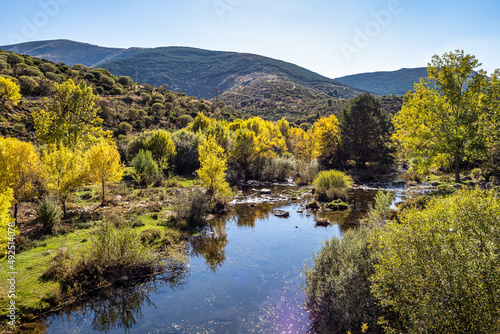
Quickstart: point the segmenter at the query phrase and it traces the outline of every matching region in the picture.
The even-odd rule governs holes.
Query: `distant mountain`
[[[0,46],[0,49],[21,54],[26,54],[38,58],[46,59],[55,62],[62,62],[68,65],[72,66],[76,64],[82,64],[89,67],[95,67],[104,62],[124,58],[142,51],[145,49],[137,48],[133,48],[127,49],[102,47],[94,45],[67,40],[51,40],[47,41],[43,41],[29,42],[12,45]]]
[[[395,71],[379,72],[365,73],[346,76],[334,79],[341,83],[358,89],[367,91],[380,96],[389,95],[393,94],[402,96],[409,90],[413,89],[413,85],[423,78],[427,76],[427,71],[425,66],[420,68],[405,68]]]
[[[150,84],[156,86],[168,85],[171,90],[182,91],[199,98],[212,98],[216,96],[216,89],[222,93],[245,87],[253,82],[278,81],[282,80],[303,86],[336,98],[349,98],[359,95],[360,91],[293,64],[271,58],[250,54],[206,50],[184,47],[163,47],[151,49],[132,48],[128,49],[108,48],[66,40],[33,42],[4,46],[0,46],[0,49],[7,50],[53,61],[61,61],[69,65],[80,64],[108,69],[113,74],[119,76],[130,76],[136,81]]]

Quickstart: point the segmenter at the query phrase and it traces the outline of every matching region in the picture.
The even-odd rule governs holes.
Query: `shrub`
[[[126,134],[130,133],[133,129],[132,125],[126,122],[121,122],[117,127],[120,132],[124,134]]]
[[[408,182],[412,181],[414,182],[421,183],[423,179],[423,178],[422,174],[418,173],[413,167],[410,167],[404,175],[402,176],[404,180]]]
[[[178,128],[184,128],[194,121],[194,119],[189,115],[183,115],[179,117],[178,117],[176,121]]]
[[[272,180],[285,181],[291,176],[293,171],[295,170],[296,166],[295,160],[293,158],[279,157],[270,159],[270,160],[263,170],[263,179],[268,180]]]
[[[197,135],[191,132],[185,130],[181,130],[173,133],[172,138],[175,144],[176,154],[174,162],[177,173],[181,175],[186,174],[190,174],[197,170],[200,166],[199,157],[199,152],[198,148],[199,144],[199,139]]]
[[[481,169],[479,168],[475,168],[471,171],[470,175],[473,180],[477,182],[483,178],[483,174]]]
[[[368,228],[364,227],[357,230],[351,229],[346,231],[342,239],[336,237],[324,243],[321,249],[317,254],[313,255],[312,266],[306,266],[304,270],[305,282],[304,291],[306,295],[305,307],[308,312],[311,322],[309,332],[330,334],[361,333],[360,326],[367,323],[370,333],[383,333],[381,327],[377,325],[377,319],[379,312],[376,299],[370,294],[370,277],[374,271],[374,261],[370,256],[369,240],[370,232]]]
[[[185,225],[190,228],[196,228],[205,225],[205,218],[210,209],[210,201],[208,196],[200,189],[198,190],[184,192],[177,196],[173,205],[174,219],[176,224],[181,227]]]
[[[60,230],[61,224],[62,212],[58,203],[54,200],[49,197],[43,197],[39,202],[37,214],[39,221],[42,223],[44,232],[49,234],[56,233]]]
[[[391,212],[390,208],[392,204],[394,197],[390,191],[385,192],[379,189],[375,197],[375,206],[369,206],[368,219],[371,224],[380,224],[387,220],[391,217]]]
[[[377,262],[372,280],[372,290],[384,308],[384,312],[393,312],[397,314],[397,318],[386,317],[382,319],[387,332],[410,333],[496,333],[500,331],[500,272],[498,268],[498,255],[500,251],[500,196],[496,191],[476,190],[460,190],[446,198],[433,198],[424,210],[411,209],[401,214],[399,223],[391,222],[378,232],[373,241],[373,257]]]
[[[160,174],[159,169],[157,163],[153,159],[151,152],[149,151],[140,150],[138,154],[132,159],[131,164],[134,169],[134,177],[139,184],[151,184],[157,180]]]
[[[341,211],[346,210],[349,208],[349,205],[339,199],[338,199],[326,204],[326,207],[331,210],[337,211]]]
[[[319,162],[315,159],[309,162],[299,160],[296,164],[296,169],[294,178],[295,182],[299,185],[307,185],[311,183],[315,179],[319,172]]]
[[[317,196],[320,201],[327,202],[337,199],[345,199],[347,195],[347,189],[352,186],[353,182],[351,177],[340,171],[334,170],[320,172],[318,176],[314,179],[313,184],[316,191]]]

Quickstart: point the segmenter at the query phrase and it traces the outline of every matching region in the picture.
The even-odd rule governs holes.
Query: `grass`
[[[21,316],[28,319],[35,316],[44,310],[57,304],[60,300],[60,283],[56,281],[43,280],[42,276],[60,249],[66,249],[72,255],[73,260],[88,253],[88,247],[93,229],[84,229],[63,235],[48,237],[36,247],[16,255],[15,270],[18,274],[16,276],[16,306]],[[135,228],[134,231],[139,234],[143,231],[153,228],[163,232],[167,229],[163,226],[157,225],[158,221],[153,219],[150,213],[148,212],[136,217],[145,225],[140,227]],[[0,286],[0,318],[6,319],[8,300],[8,289],[7,284],[2,283]],[[6,282],[9,270],[7,261],[0,262],[0,282]]]

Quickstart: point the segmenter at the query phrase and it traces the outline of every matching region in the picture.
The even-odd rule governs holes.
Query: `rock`
[[[297,213],[303,213],[303,211],[304,210],[301,209],[297,210]]]
[[[319,226],[329,226],[330,223],[329,222],[326,218],[317,218],[316,221],[316,225]]]
[[[469,176],[464,176],[466,177],[462,177],[461,180],[463,182],[470,181],[473,179]]]
[[[331,210],[337,211],[341,211],[346,210],[349,208],[348,204],[339,199],[337,200],[335,200],[327,204],[326,205],[327,208]]]
[[[278,209],[273,212],[275,216],[284,218],[288,218],[289,216],[289,212],[284,210],[283,210]]]
[[[271,194],[272,192],[270,189],[264,188],[260,190],[260,194]]]
[[[462,185],[458,184],[455,184],[453,187],[456,189],[462,189]]]
[[[436,187],[440,185],[440,183],[436,181],[432,182],[431,181],[431,186]]]
[[[313,201],[309,203],[306,206],[307,210],[308,209],[316,210],[319,209],[319,206],[317,202],[315,201]]]

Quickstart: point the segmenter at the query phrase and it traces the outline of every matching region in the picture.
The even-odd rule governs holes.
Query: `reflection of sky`
[[[236,225],[237,217],[231,219],[225,227],[228,243],[225,249],[225,260],[214,273],[201,256],[191,258],[189,280],[181,289],[172,292],[166,287],[149,298],[155,306],[144,305],[142,311],[143,317],[132,328],[130,333],[299,333],[307,331],[308,322],[307,315],[302,308],[304,297],[300,287],[303,282],[301,271],[303,265],[321,246],[321,242],[341,233],[337,225],[324,228],[315,227],[314,217],[296,213],[299,206],[294,204],[281,208],[290,211],[290,219],[281,219],[271,215],[264,219],[257,219],[254,228]],[[55,316],[50,319],[55,324],[49,328],[47,333],[65,333],[75,330],[79,333],[93,333],[88,320],[80,321],[78,325],[74,322],[70,325],[60,326],[63,318]],[[71,318],[77,318],[80,314],[72,313]],[[108,333],[122,333],[117,330]]]

